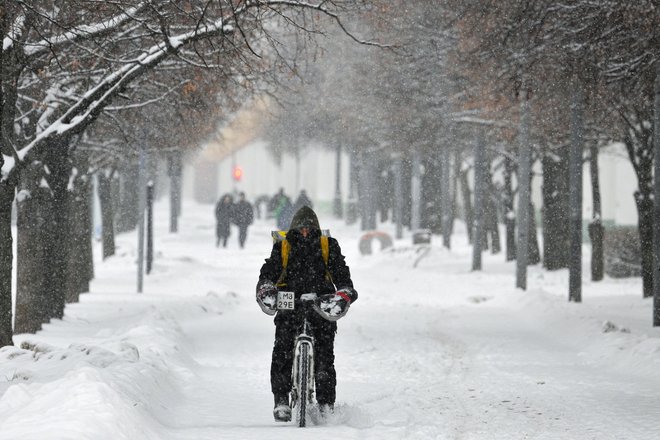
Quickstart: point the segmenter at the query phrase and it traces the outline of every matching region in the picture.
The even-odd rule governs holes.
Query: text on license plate
[[[277,310],[294,310],[295,306],[295,297],[294,292],[279,291],[278,293]]]

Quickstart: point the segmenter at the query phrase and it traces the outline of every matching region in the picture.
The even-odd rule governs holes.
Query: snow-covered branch
[[[102,37],[114,31],[118,28],[131,20],[140,12],[149,6],[150,2],[145,1],[118,14],[106,20],[92,24],[77,26],[61,34],[43,38],[44,39],[26,46],[23,50],[28,57],[35,57],[49,51],[58,50],[61,46],[75,42],[81,39],[88,39],[94,37]],[[46,18],[58,27],[63,26],[54,19],[53,19],[24,3],[25,6],[30,8],[34,12]]]

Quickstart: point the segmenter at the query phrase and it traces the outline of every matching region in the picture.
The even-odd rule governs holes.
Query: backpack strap
[[[329,241],[327,236],[325,236],[321,235],[320,240],[322,255],[326,268],[327,269],[329,257]]]
[[[283,281],[286,275],[286,271],[288,263],[288,258],[290,249],[290,245],[288,240],[284,239],[280,242],[282,243],[281,247],[282,271],[278,279],[277,286],[280,287],[287,286]],[[329,242],[328,237],[321,235],[320,240],[321,250],[323,259],[326,269],[326,278],[332,282],[332,278],[327,268],[329,259]]]
[[[282,265],[283,269],[287,269],[289,251],[290,249],[290,245],[288,241],[289,240],[284,239],[282,242],[281,253],[282,261]]]
[[[329,253],[329,240],[327,236],[323,235],[320,238],[321,249],[324,262],[326,270],[325,276],[327,280],[334,284],[332,277],[328,269]]]
[[[276,282],[277,287],[285,287],[287,283],[284,283],[284,279],[286,275],[286,271],[288,263],[288,259],[290,247],[288,240],[284,239],[281,242],[281,253],[282,267],[282,271],[278,279],[277,284]]]

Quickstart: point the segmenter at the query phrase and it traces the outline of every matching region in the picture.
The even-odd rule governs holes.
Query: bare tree
[[[81,136],[108,107],[125,104],[136,88],[146,88],[148,84],[140,81],[151,73],[166,76],[180,65],[219,69],[229,76],[250,74],[257,78],[264,70],[291,64],[279,51],[279,38],[284,31],[315,32],[318,17],[327,17],[342,26],[340,15],[359,3],[351,0],[328,2],[324,1],[270,0],[255,2],[224,0],[215,2],[162,0],[137,2],[123,0],[101,3],[95,1],[75,0],[63,3],[52,0],[8,0],[3,5],[0,27],[2,34],[0,85],[0,143],[2,175],[0,179],[0,212],[9,212],[22,171],[29,164],[39,162],[48,166],[47,178],[54,206],[52,243],[45,261],[50,263],[49,282],[53,288],[52,302],[47,308],[49,317],[61,317],[64,311],[66,266],[51,263],[67,254],[66,234],[60,233],[66,226],[67,186],[72,169],[71,156]],[[3,280],[11,280],[11,246],[9,216],[0,225],[0,259],[2,280],[2,344],[11,343],[10,285]]]

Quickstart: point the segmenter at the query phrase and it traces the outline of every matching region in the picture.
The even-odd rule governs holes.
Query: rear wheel
[[[308,388],[310,371],[309,370],[310,363],[309,360],[309,348],[308,344],[302,344],[300,348],[300,357],[298,365],[298,370],[299,390],[297,411],[298,425],[300,427],[306,427],[306,410],[309,391]]]

